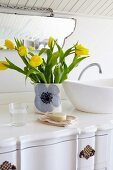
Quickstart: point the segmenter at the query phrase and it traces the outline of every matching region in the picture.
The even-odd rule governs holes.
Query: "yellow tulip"
[[[0,70],[6,70],[8,67],[3,64],[6,64],[8,65],[8,62],[4,61],[0,61]]]
[[[5,44],[6,48],[11,50],[15,49],[14,43],[11,41],[7,39],[6,38],[4,46]]]
[[[36,55],[32,56],[29,63],[32,67],[36,67],[42,64],[43,62],[42,58],[40,56]]]
[[[48,40],[48,45],[49,47],[53,47],[55,42],[54,38],[51,36],[50,36]]]
[[[18,51],[19,55],[23,57],[23,56],[27,55],[28,51],[27,47],[26,46],[22,46],[18,48]]]
[[[85,48],[83,45],[79,44],[78,43],[75,47],[75,53],[77,57],[79,57],[83,55],[88,55],[89,53],[89,49]]]

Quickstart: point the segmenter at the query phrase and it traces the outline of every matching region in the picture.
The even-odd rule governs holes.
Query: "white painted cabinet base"
[[[98,120],[98,115],[93,114],[81,113],[75,114],[75,109],[73,114],[77,115],[80,124],[76,125],[75,127],[63,128],[44,125],[36,121],[35,122],[31,122],[22,127],[0,127],[0,166],[4,161],[8,161],[12,164],[16,165],[18,170],[113,170],[113,131],[113,127],[108,126],[107,131],[105,126],[103,125],[103,121],[105,124],[108,120],[111,121],[111,116],[113,120],[113,115],[106,116],[106,120],[104,120],[103,116],[100,115]],[[86,159],[84,155],[80,156],[81,151],[85,149],[88,144],[94,151],[95,149],[95,154]],[[3,113],[8,117],[6,112],[7,108],[3,104],[0,108],[1,112],[1,121],[2,119]],[[99,124],[99,119],[100,119],[102,123],[103,128],[97,127],[97,123]],[[68,110],[68,105],[65,105],[66,111],[69,114],[71,107]],[[12,139],[12,141],[9,140]],[[109,125],[109,121],[108,124]]]
[[[65,141],[48,145],[49,146],[37,146],[29,148],[23,149],[21,152],[21,170],[38,170],[36,169],[43,170],[75,170],[76,168],[76,141],[74,140],[72,141]]]
[[[20,140],[20,142],[17,142],[17,150],[13,151],[9,151],[9,146],[8,148],[8,152],[6,152],[6,148],[4,146],[4,151],[3,153],[3,148],[1,148],[2,152],[0,152],[0,164],[1,164],[5,161],[7,161],[15,165],[18,169],[16,170],[38,170],[36,169],[43,170],[95,170],[113,170],[113,162],[111,162],[113,158],[113,151],[112,153],[112,157],[110,161],[110,154],[109,154],[112,148],[113,148],[112,143],[109,143],[109,138],[111,137],[112,131],[106,131],[104,132],[98,132],[94,133],[82,134],[77,136],[76,134],[72,136],[70,135],[63,137],[54,139],[44,140],[41,141],[36,138],[36,136],[32,136],[28,141],[24,136],[24,140]],[[95,149],[95,154],[92,156],[88,158],[84,157],[80,157],[80,154],[88,144],[94,151]],[[109,158],[110,162],[108,160]]]
[[[86,148],[86,146],[90,145],[88,146],[91,146],[95,151],[95,133],[90,133],[92,134],[84,135],[80,135],[78,138],[78,170],[84,170],[84,169],[86,170],[91,169],[89,170],[94,170],[94,156],[91,156],[91,157],[87,159],[84,157],[80,158],[80,152]]]
[[[17,167],[18,166],[17,163],[18,165],[17,160],[18,160],[17,157],[17,151],[13,151],[15,152],[3,153],[1,153],[0,156],[0,165],[4,164],[2,163],[6,161],[7,161],[13,165],[15,165]]]

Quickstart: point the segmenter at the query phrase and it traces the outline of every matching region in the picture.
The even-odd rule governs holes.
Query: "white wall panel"
[[[113,22],[112,20],[88,18],[83,17],[79,17],[77,22],[77,26],[74,34],[66,41],[65,48],[67,48],[75,42],[78,41],[90,49],[90,57],[81,62],[78,67],[74,70],[72,72],[69,77],[71,79],[76,80],[84,67],[93,62],[97,62],[100,63],[101,66],[103,71],[103,73],[101,76],[98,72],[98,68],[95,66],[91,68],[90,68],[83,74],[82,79],[83,80],[88,80],[102,78],[109,77],[113,77],[113,34],[112,32],[113,28]]]

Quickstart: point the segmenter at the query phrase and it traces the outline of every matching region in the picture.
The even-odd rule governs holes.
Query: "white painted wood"
[[[45,0],[42,5],[44,5],[42,6],[47,8],[48,7],[50,7],[50,6],[53,1],[54,0]]]
[[[24,0],[19,0],[18,5],[19,6],[23,6],[24,7],[27,1],[27,0],[22,1]]]
[[[53,169],[57,170],[59,166],[59,170],[74,170],[78,167],[78,170],[101,170],[104,166],[108,166],[109,170],[113,170],[113,133],[111,133],[113,118],[113,114],[106,114],[103,116],[102,114],[98,114],[84,113],[73,109],[72,105],[67,101],[63,101],[63,111],[64,113],[77,116],[79,121],[78,125],[75,125],[71,127],[63,128],[45,125],[42,124],[37,121],[38,115],[37,116],[31,108],[31,110],[28,116],[31,120],[25,126],[17,127],[11,127],[4,123],[9,121],[10,115],[9,117],[8,106],[7,104],[1,104],[0,107],[0,153],[10,152],[14,150],[18,149],[19,154],[17,159],[22,161],[21,165],[23,170],[37,170],[36,168],[43,170],[52,170],[53,166],[57,164]],[[91,157],[88,159],[83,158],[79,158],[80,151],[84,149],[88,144],[96,151],[96,155]],[[106,154],[103,156],[101,152],[104,148],[108,156],[106,159]],[[27,104],[33,109],[33,102]],[[24,94],[23,99],[26,98]],[[95,162],[95,168],[93,167]]]
[[[21,170],[32,170],[30,169],[37,170],[37,169],[44,170],[64,170],[75,170],[76,163],[75,159],[77,158],[75,157],[76,151],[76,142],[75,140],[73,141],[67,141],[61,142],[54,144],[53,144],[46,146],[45,145],[32,147],[31,148],[27,148],[21,151]]]
[[[8,4],[9,0],[5,0],[4,2],[4,0],[0,0],[0,3],[4,4]]]
[[[107,154],[108,146],[109,148],[108,143],[108,134],[104,135],[96,136],[95,146],[96,150],[95,155],[95,169],[107,168],[108,170],[107,162],[107,158],[110,156]]]
[[[108,170],[112,170],[113,168],[113,130],[111,130],[110,132],[109,130],[108,137],[108,142],[107,155],[108,155],[107,160],[107,164]]]
[[[88,1],[85,0],[83,4],[82,2],[82,4],[77,10],[78,13],[82,13],[86,14],[87,13],[86,10],[88,7],[89,6],[91,5],[91,0],[86,0]],[[75,10],[76,10],[76,9],[75,8]]]
[[[4,141],[0,139],[0,166],[3,162],[7,161],[12,164],[14,164],[17,168],[17,169],[19,168],[20,160],[18,156],[17,145],[17,140],[16,142],[15,138],[12,138],[8,139],[8,138]]]
[[[14,152],[4,153],[0,153],[0,166],[3,162],[7,161],[16,166],[18,170],[17,164],[18,166],[17,159],[17,151],[12,151]]]
[[[102,169],[97,169],[100,170],[108,170],[105,168],[100,168]]]
[[[57,10],[57,8],[61,2],[63,0],[56,0],[58,1],[54,0],[50,5],[51,8],[54,9],[56,8]]]
[[[17,150],[17,140],[14,138],[7,138],[4,140],[2,140],[3,134],[0,140],[0,154],[13,152]],[[4,132],[5,132],[5,131],[4,130]]]
[[[36,3],[38,0],[30,0],[28,1],[26,6],[29,7],[34,7]]]
[[[57,7],[57,8],[58,11],[62,11],[63,9],[63,7],[64,9],[67,4],[68,4],[69,0],[62,0]]]
[[[85,0],[78,0],[80,1],[76,1],[76,2],[71,9],[70,12],[75,12],[76,13],[79,8],[85,3]]]
[[[69,15],[72,14],[73,16],[77,14],[78,15],[85,15],[90,16],[103,17],[103,16],[107,18],[108,17],[112,18],[113,10],[113,4],[112,0],[94,0],[96,1],[88,0],[54,0],[20,0],[1,0],[0,3],[6,6],[13,6],[11,5],[18,7],[22,6],[23,7],[28,7],[32,9],[34,7],[38,7],[51,8],[56,12],[62,13],[62,11]],[[10,12],[10,10],[7,10],[7,12]],[[3,11],[4,13],[4,10]]]
[[[84,170],[88,169],[93,170],[94,168],[94,157],[96,156],[93,156],[88,159],[84,158],[80,158],[79,155],[82,150],[84,150],[84,148],[88,145],[90,145],[94,150],[95,148],[95,135],[96,134],[92,133],[88,135],[87,134],[87,139],[86,136],[82,135],[81,134],[78,138],[78,170],[82,170],[86,169]]]
[[[110,5],[112,1],[110,0],[111,1],[107,1],[103,2],[103,6],[101,3],[100,6],[99,10],[97,10],[96,14],[99,15],[103,15],[105,10],[107,9],[109,5],[112,6]]]
[[[16,6],[17,5],[19,0],[10,0],[9,5],[15,5]]]
[[[70,12],[72,7],[73,7],[76,2],[77,1],[69,0],[69,3],[64,7],[64,11],[69,11]]]
[[[42,7],[45,1],[46,0],[37,0],[37,1],[34,6],[35,7]]]
[[[102,13],[102,15],[108,16],[107,15],[109,16],[109,14],[112,10],[113,13],[113,2],[112,2],[109,4],[108,5]]]

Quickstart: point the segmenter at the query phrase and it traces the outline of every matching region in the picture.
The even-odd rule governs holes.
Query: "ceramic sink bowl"
[[[66,94],[69,99],[75,108],[82,111],[86,112],[99,113],[113,113],[113,79],[99,79],[101,80],[89,81],[66,81],[63,83],[63,87]]]

